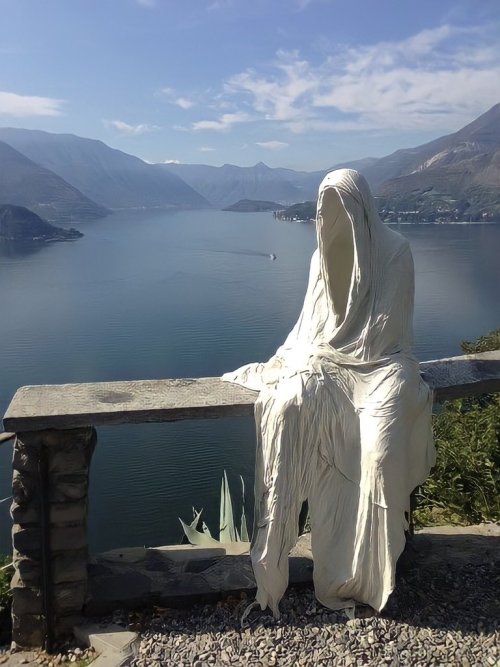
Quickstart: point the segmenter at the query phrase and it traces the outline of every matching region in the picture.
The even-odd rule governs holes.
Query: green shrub
[[[413,513],[416,526],[448,523],[465,525],[487,521],[498,521],[500,517],[500,393],[483,395],[479,397],[445,402],[441,411],[432,418],[437,455],[436,465],[428,479],[416,494],[417,510]],[[500,349],[500,330],[495,330],[473,342],[465,341],[462,345],[463,351],[468,354]]]
[[[480,337],[475,342],[463,341],[461,344],[462,351],[466,354],[472,354],[496,350],[500,349],[500,329],[492,331],[485,335]]]
[[[0,645],[10,641],[10,610],[11,600],[10,581],[12,577],[13,570],[10,566],[11,558],[7,556],[0,555]]]

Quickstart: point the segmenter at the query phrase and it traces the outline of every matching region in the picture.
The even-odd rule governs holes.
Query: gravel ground
[[[290,589],[281,604],[282,616],[278,622],[258,609],[249,614],[247,627],[241,628],[241,615],[249,601],[245,598],[236,599],[229,597],[217,604],[200,606],[187,610],[159,609],[135,614],[116,613],[113,620],[140,632],[140,644],[138,654],[132,662],[133,667],[241,665],[339,667],[354,665],[381,665],[402,666],[457,665],[461,667],[500,666],[500,563],[480,565],[444,566],[409,570],[399,575],[397,590],[381,615],[349,620],[343,612],[332,612],[324,608],[315,600],[312,588]]]
[[[464,667],[500,667],[500,560],[493,541],[486,546],[473,536],[498,537],[500,529],[492,524],[463,529],[440,527],[435,530],[438,540],[430,535],[424,542],[420,538],[418,551],[410,547],[400,561],[396,590],[381,615],[375,615],[367,608],[357,608],[357,618],[349,619],[344,612],[333,612],[324,608],[315,600],[312,586],[290,588],[281,604],[282,618],[276,622],[268,612],[252,611],[242,627],[242,615],[251,600],[246,597],[227,597],[218,603],[201,605],[187,609],[159,608],[134,612],[116,611],[113,617],[94,619],[105,632],[112,622],[138,633],[137,653],[130,667],[162,667],[177,666],[210,667],[227,665],[339,667],[355,665],[389,665],[393,667],[445,665]],[[0,667],[49,665],[53,667],[67,662],[82,667],[94,658],[95,653],[70,643],[58,647],[59,655],[48,656],[39,652],[11,654],[7,647],[0,647]]]
[[[0,667],[18,667],[22,665],[25,667],[57,667],[66,663],[74,667],[86,667],[98,656],[93,648],[75,646],[74,642],[70,644],[61,644],[53,655],[49,655],[42,651],[25,651],[18,653],[11,653],[9,647],[0,647]]]

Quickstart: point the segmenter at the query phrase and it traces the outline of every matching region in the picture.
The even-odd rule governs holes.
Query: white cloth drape
[[[304,500],[309,501],[315,589],[318,600],[332,610],[352,605],[355,600],[381,611],[394,587],[396,562],[403,549],[410,492],[425,480],[435,459],[431,430],[431,394],[411,353],[414,282],[413,261],[407,240],[381,223],[365,178],[353,170],[339,170],[329,173],[320,185],[316,220],[318,248],[312,256],[308,288],[300,317],[282,346],[267,363],[250,364],[224,375],[222,379],[261,391],[255,407],[257,434],[254,532],[250,554],[258,588],[257,599],[263,609],[268,605],[275,615],[288,583],[288,554],[297,540],[299,511]]]

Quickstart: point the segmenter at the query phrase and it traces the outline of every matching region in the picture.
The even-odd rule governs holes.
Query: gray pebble
[[[281,604],[282,618],[275,622],[269,613],[253,612],[248,619],[248,626],[241,630],[239,617],[231,604],[206,605],[176,612],[164,617],[152,617],[145,623],[137,658],[132,661],[132,667],[153,667],[159,665],[210,667],[243,665],[273,667],[352,666],[363,664],[373,667],[409,664],[420,666],[452,664],[462,667],[497,667],[500,638],[498,625],[499,607],[494,588],[487,583],[495,579],[496,563],[468,566],[453,570],[447,566],[405,571],[383,614],[348,620],[343,612],[324,610],[315,599],[312,588],[290,589]],[[448,594],[460,589],[461,598]]]

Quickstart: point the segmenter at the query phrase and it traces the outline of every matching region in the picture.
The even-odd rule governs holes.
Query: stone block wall
[[[48,647],[53,640],[68,633],[81,616],[86,594],[88,553],[87,530],[89,468],[96,441],[96,431],[91,427],[67,430],[49,430],[18,433],[14,444],[13,467],[13,502],[10,510],[14,523],[12,532],[13,556],[15,570],[12,582],[13,597],[12,610],[14,644],[19,648]]]

